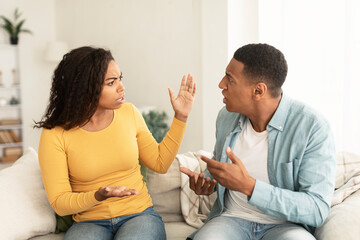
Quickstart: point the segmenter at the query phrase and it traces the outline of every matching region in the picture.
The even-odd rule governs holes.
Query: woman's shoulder
[[[133,113],[137,111],[138,111],[136,107],[131,103],[129,102],[125,102],[127,103],[123,103],[121,107],[115,110],[116,111],[119,113]]]
[[[62,127],[60,126],[56,126],[52,128],[51,129],[43,128],[42,133],[45,134],[55,134],[62,133],[66,130]]]
[[[51,138],[62,137],[64,134],[66,130],[62,127],[60,126],[56,126],[53,128],[49,129],[43,128],[41,135],[43,137],[49,138],[49,137]]]

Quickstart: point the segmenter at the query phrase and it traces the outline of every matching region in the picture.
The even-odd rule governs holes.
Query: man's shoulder
[[[329,128],[329,123],[325,117],[321,114],[321,112],[308,104],[298,100],[290,98],[287,98],[288,106],[287,113],[286,122],[291,123],[309,126],[315,126]]]
[[[323,115],[321,114],[319,110],[318,110],[306,103],[302,102],[298,100],[288,98],[290,106],[289,109],[289,113],[290,117],[294,117],[298,118],[301,117],[307,119],[305,120],[310,120],[323,122],[327,122]]]

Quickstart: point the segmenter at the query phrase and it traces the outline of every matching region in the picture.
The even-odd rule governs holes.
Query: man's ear
[[[261,100],[259,99],[263,98],[267,91],[267,86],[264,82],[260,82],[256,84],[253,91],[253,96],[255,100]]]

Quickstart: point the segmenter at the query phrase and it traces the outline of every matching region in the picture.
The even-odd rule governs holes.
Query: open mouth
[[[121,97],[115,100],[118,102],[124,102],[125,100],[124,96],[122,97]]]

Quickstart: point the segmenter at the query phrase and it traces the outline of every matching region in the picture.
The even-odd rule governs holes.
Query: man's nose
[[[223,81],[227,78],[226,77],[225,75],[221,80],[218,86],[219,86],[220,89],[225,89],[226,87],[225,81]]]

